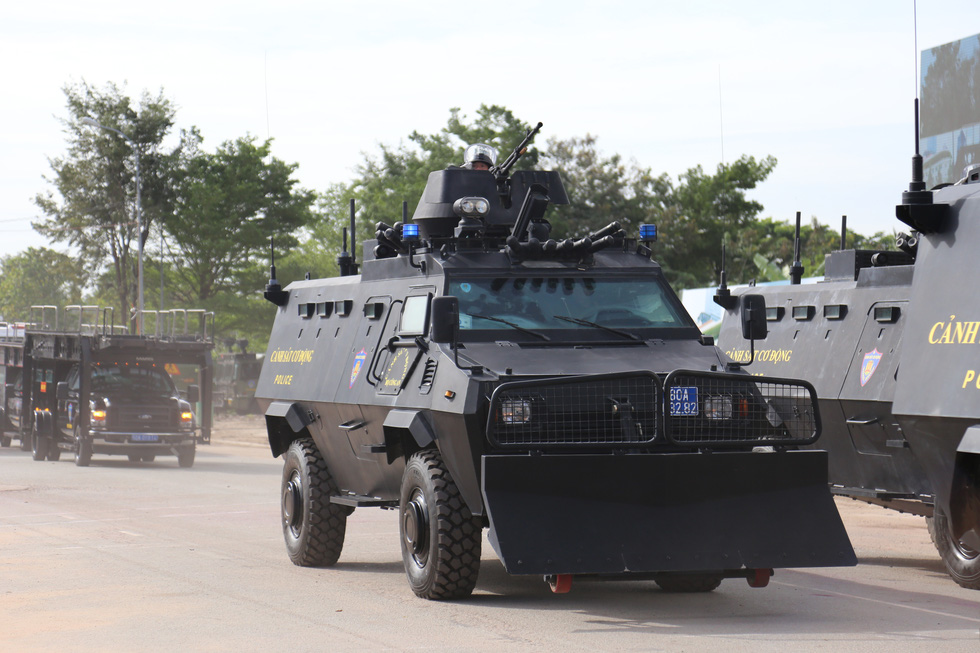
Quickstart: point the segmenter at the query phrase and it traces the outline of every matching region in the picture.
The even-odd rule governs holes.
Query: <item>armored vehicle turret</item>
[[[817,391],[825,434],[820,443],[830,452],[830,478],[835,493],[928,518],[929,531],[950,575],[963,587],[980,589],[980,292],[975,284],[978,268],[976,252],[980,244],[980,165],[966,169],[959,183],[925,191],[920,155],[913,157],[913,180],[896,209],[896,216],[909,231],[898,236],[895,251],[847,250],[843,248],[827,255],[823,282],[752,288],[748,292],[766,297],[769,334],[764,351],[756,352],[752,373],[776,373],[803,377],[812,382]],[[748,360],[749,344],[738,331],[738,293],[734,294],[719,339],[731,361]]]
[[[645,224],[636,240],[615,223],[579,240],[553,238],[545,215],[551,205],[569,202],[557,171],[508,171],[534,132],[505,163],[487,170],[452,168],[432,172],[411,221],[380,225],[360,264],[343,254],[339,278],[295,280],[283,289],[273,273],[265,297],[276,305],[276,316],[256,394],[265,416],[272,455],[284,457],[281,493],[283,531],[289,556],[297,565],[331,565],[339,559],[351,510],[372,506],[398,510],[402,557],[412,591],[422,598],[444,599],[468,596],[476,586],[484,531],[508,573],[543,576],[557,593],[568,590],[575,574],[652,579],[666,590],[711,591],[725,578],[746,578],[754,587],[767,584],[773,568],[854,565],[856,560],[827,486],[827,454],[802,448],[818,440],[821,423],[811,385],[801,381],[751,376],[738,369],[725,370],[725,358],[711,340],[702,336],[650,255],[656,228]],[[756,310],[745,331],[757,336],[764,312]]]

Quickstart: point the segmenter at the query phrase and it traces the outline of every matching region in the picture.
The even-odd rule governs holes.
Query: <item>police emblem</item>
[[[366,359],[366,352],[363,348],[355,357],[351,372],[349,384],[349,388],[352,388]]]
[[[863,388],[874,373],[882,358],[883,354],[876,349],[866,354],[863,359],[863,363],[861,369],[861,374],[860,381]]]

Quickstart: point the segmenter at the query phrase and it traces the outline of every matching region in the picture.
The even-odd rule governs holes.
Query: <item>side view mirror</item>
[[[434,297],[431,302],[429,335],[432,342],[443,344],[449,344],[456,342],[459,320],[459,311],[458,298],[454,296]]]
[[[68,383],[63,381],[57,383],[56,388],[56,399],[59,401],[63,401],[68,399]]]
[[[200,387],[197,385],[189,385],[187,391],[188,401],[193,404],[194,403],[198,403],[200,400]]]
[[[740,311],[742,335],[745,340],[764,340],[767,335],[766,308],[765,298],[760,295],[743,295],[740,299]]]

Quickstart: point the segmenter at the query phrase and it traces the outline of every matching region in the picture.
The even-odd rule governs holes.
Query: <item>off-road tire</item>
[[[404,565],[412,591],[419,597],[434,600],[464,599],[473,592],[478,578],[482,544],[482,523],[479,517],[473,517],[437,450],[425,450],[414,454],[408,461],[402,479],[399,507],[399,531]]]
[[[93,454],[91,438],[82,438],[80,429],[76,426],[73,433],[74,439],[75,465],[81,467],[89,466]]]
[[[10,447],[11,443],[11,438],[8,436],[0,436],[0,447]]]
[[[29,434],[25,436],[21,436],[20,441],[20,447],[21,451],[31,451],[32,447],[32,438]]]
[[[942,511],[937,509],[932,517],[927,519],[927,524],[930,536],[939,553],[948,573],[958,585],[968,589],[980,590],[980,552],[968,548],[960,542],[954,541],[949,526],[947,517]]]
[[[61,450],[57,442],[52,439],[49,440],[47,455],[45,456],[48,461],[56,461],[60,460],[61,454]]]
[[[723,577],[716,574],[665,574],[653,578],[659,587],[666,592],[679,593],[695,593],[712,591],[720,585]]]
[[[195,461],[196,453],[196,444],[192,444],[179,447],[177,455],[179,467],[186,468],[192,467]]]
[[[306,437],[294,441],[284,455],[284,464],[281,487],[281,513],[283,534],[289,558],[296,566],[321,567],[335,565],[342,551],[346,530],[346,519],[351,509],[330,502],[330,497],[338,492],[321,453],[311,438]]]

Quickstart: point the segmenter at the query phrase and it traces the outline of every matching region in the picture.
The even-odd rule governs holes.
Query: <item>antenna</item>
[[[358,266],[356,262],[356,252],[355,235],[356,231],[355,212],[355,199],[351,198],[350,201],[350,228],[351,254],[350,273],[356,275],[358,272]]]
[[[724,146],[724,134],[723,111],[722,95],[721,72],[721,64],[718,65],[718,83],[719,105],[720,130],[721,150],[721,161],[723,165],[725,163]]]
[[[841,227],[840,250],[846,249],[846,232],[847,216],[842,214]]]
[[[797,211],[796,216],[796,220],[794,246],[794,260],[790,268],[790,282],[794,285],[800,285],[804,268],[801,262],[801,212]]]
[[[738,298],[731,295],[730,291],[727,285],[726,258],[726,244],[723,239],[722,256],[722,263],[720,275],[720,284],[713,298],[714,302],[727,310],[732,310],[738,304]]]
[[[926,190],[926,185],[923,179],[923,163],[920,151],[919,79],[918,62],[917,29],[914,25],[915,41],[915,61],[916,90],[914,104],[914,155],[912,159],[912,177],[907,191],[902,193],[902,203],[896,206],[896,218],[924,235],[941,231],[949,204],[934,204],[932,191]],[[915,18],[916,5],[913,1],[914,20]]]
[[[270,239],[270,278],[264,293],[264,298],[278,306],[284,306],[288,301],[289,293],[283,290],[276,277],[276,269],[274,261],[274,237]]]

